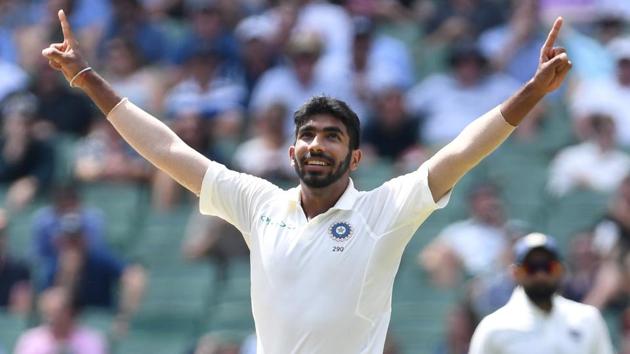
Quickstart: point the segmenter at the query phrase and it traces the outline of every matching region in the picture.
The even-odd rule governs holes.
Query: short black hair
[[[305,103],[294,113],[295,131],[296,140],[300,128],[314,115],[329,115],[334,117],[341,121],[347,129],[350,139],[349,147],[353,150],[358,149],[360,144],[360,121],[357,115],[344,101],[334,98],[326,96],[314,96]]]

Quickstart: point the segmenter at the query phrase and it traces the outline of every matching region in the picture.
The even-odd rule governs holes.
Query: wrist
[[[76,73],[73,78],[69,81],[71,87],[78,88],[85,91],[90,81],[93,81],[96,76],[96,73],[91,67],[87,67]]]
[[[547,89],[546,91],[545,86],[537,82],[536,78],[535,77],[531,79],[524,85],[523,89],[523,93],[528,96],[529,96],[534,99],[541,100],[547,93]]]

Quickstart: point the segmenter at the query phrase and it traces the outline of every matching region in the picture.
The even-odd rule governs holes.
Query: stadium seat
[[[83,325],[98,331],[105,334],[110,334],[114,318],[114,314],[110,311],[101,309],[91,308],[86,308],[80,315],[79,322]]]
[[[609,195],[592,191],[583,190],[579,191],[575,191],[561,198],[553,199],[549,202],[546,214],[546,231],[550,234],[557,238],[561,245],[561,249],[566,250],[569,244],[571,236],[578,232],[590,230],[595,224],[606,212]]]
[[[195,335],[199,333],[201,324],[207,318],[209,305],[211,301],[210,295],[214,281],[214,271],[205,264],[196,264],[192,265],[184,265],[169,270],[163,269],[150,273],[148,287],[140,308],[133,321],[133,327],[139,329],[161,331],[166,330],[180,333],[184,335]]]
[[[54,181],[62,183],[72,178],[74,174],[74,167],[77,139],[74,137],[67,135],[59,134],[61,135],[55,137],[53,146],[55,150],[55,162]]]
[[[352,174],[353,182],[355,183],[355,187],[359,190],[365,190],[365,191],[373,189],[379,186],[393,176],[393,167],[388,161],[382,160],[376,160],[376,161],[359,169]]]
[[[462,291],[461,289],[439,289],[433,286],[424,272],[417,265],[408,263],[402,265],[397,277],[394,290],[390,331],[399,342],[404,353],[432,353],[434,348],[438,345],[443,336],[445,326],[444,321],[446,315]]]
[[[14,346],[21,333],[27,329],[27,321],[26,317],[14,315],[0,310],[0,352],[4,353],[4,352],[8,353],[12,352]]]
[[[132,330],[126,337],[121,340],[116,342],[112,351],[114,354],[138,354],[142,353],[161,354],[166,354],[187,353],[194,345],[195,339],[187,335],[183,335],[175,331],[168,330],[156,331],[150,330],[146,331],[144,330],[140,331]],[[174,326],[172,329],[176,329]]]
[[[115,250],[124,254],[134,240],[139,227],[144,218],[144,213],[148,204],[148,193],[146,189],[140,185],[123,183],[92,183],[83,185],[81,191],[83,200],[85,205],[92,206],[101,209],[105,213],[106,229],[106,235],[108,242]]]

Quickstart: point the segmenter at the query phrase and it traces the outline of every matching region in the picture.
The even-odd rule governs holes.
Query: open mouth
[[[312,157],[308,157],[303,160],[303,168],[310,173],[320,174],[325,172],[329,170],[329,168],[333,165],[331,161],[325,158],[319,157],[314,158]]]
[[[330,164],[329,162],[322,160],[308,159],[310,160],[306,160],[304,163],[305,166],[329,166]]]

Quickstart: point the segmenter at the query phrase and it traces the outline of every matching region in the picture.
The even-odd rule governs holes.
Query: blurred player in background
[[[208,159],[187,145],[160,121],[117,94],[105,80],[91,69],[83,57],[64,13],[59,13],[65,42],[52,44],[42,52],[52,67],[61,71],[72,86],[80,87],[99,107],[118,131],[140,154],[199,197],[201,213],[216,215],[235,225],[242,233],[249,247],[252,272],[252,304],[257,332],[257,352],[265,353],[382,353],[390,317],[393,283],[405,246],[422,222],[436,209],[445,206],[455,183],[506,139],[525,116],[544,96],[561,85],[572,64],[564,50],[553,46],[563,23],[561,19],[556,20],[542,49],[538,68],[534,76],[509,99],[471,123],[460,135],[414,172],[396,178],[369,192],[357,192],[350,178],[350,172],[357,169],[361,160],[359,118],[344,102],[328,97],[313,97],[293,115],[296,125],[294,145],[289,148],[289,156],[300,179],[299,187],[285,191],[262,179],[232,171]]]
[[[613,354],[613,349],[606,325],[599,311],[594,307],[569,300],[557,294],[565,270],[560,261],[560,255],[554,239],[539,233],[532,233],[520,239],[514,247],[515,264],[513,266],[513,277],[518,285],[507,304],[495,312],[485,317],[477,327],[472,338],[469,354],[509,354],[542,353],[567,354]]]

